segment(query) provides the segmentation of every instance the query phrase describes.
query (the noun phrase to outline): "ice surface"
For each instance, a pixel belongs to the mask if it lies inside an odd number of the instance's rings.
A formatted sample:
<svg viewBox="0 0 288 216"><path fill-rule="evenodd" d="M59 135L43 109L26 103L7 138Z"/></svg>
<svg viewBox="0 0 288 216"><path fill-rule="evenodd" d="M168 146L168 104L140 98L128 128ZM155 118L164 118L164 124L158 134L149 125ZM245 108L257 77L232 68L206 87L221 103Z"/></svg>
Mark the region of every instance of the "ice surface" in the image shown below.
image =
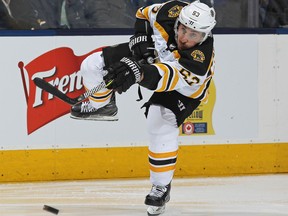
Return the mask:
<svg viewBox="0 0 288 216"><path fill-rule="evenodd" d="M144 199L151 187L148 179L122 179L118 180L99 180L48 182L20 183L0 184L0 216L53 216L53 214L43 210L43 205L48 205L60 210L58 215L61 216L104 216L108 215L127 216L131 215L135 216L146 215L146 207L144 204ZM163 216L237 216L273 216L288 215L288 174L279 174L277 175L261 175L234 177L184 178L177 178L172 181L171 199Z"/></svg>

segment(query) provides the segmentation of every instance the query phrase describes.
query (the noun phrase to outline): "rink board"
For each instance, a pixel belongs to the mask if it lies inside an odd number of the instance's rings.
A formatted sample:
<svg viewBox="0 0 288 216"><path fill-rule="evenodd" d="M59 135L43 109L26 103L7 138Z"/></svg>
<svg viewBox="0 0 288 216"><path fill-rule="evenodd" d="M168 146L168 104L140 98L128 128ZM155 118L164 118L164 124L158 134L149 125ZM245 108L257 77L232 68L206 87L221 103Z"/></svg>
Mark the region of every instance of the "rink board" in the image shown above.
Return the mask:
<svg viewBox="0 0 288 216"><path fill-rule="evenodd" d="M147 156L148 151L146 147L134 147L120 148L114 147L112 148L64 149L44 150L13 150L0 152L2 160L0 182L21 181L71 180L74 179L96 179L119 178L126 178L149 177L149 168ZM183 177L208 176L218 176L273 173L283 173L288 172L288 143L279 143L277 144L253 144L219 145L181 146L179 152L175 175Z"/></svg>
<svg viewBox="0 0 288 216"><path fill-rule="evenodd" d="M74 64L85 55L99 47L128 41L129 35L122 36L112 35L104 36L90 35L64 36L50 35L34 36L29 35L22 37L0 36L1 47L0 56L3 61L1 68L0 91L6 96L1 107L0 138L0 182L79 179L124 178L149 176L147 149L148 141L144 111L141 107L151 93L143 90L144 101L138 102L137 86L133 86L126 94L116 95L119 122L97 122L72 120L69 116L70 107L47 95L32 95L33 80L28 75L32 67L35 73L50 75L60 69L69 69L70 76L55 74L56 78L64 86L67 80L74 77L79 72ZM238 34L234 35L216 34L215 39L216 66L213 81L215 85L215 95L209 118L190 134L179 136L180 148L175 176L200 176L233 175L288 172L288 114L287 56L288 50L288 35L260 34ZM30 116L42 104L45 111ZM213 126L213 132L205 132L206 123ZM37 125L41 120L51 114L56 114L45 122ZM68 56L77 61L70 61L65 58ZM59 55L64 49L65 55Z"/></svg>

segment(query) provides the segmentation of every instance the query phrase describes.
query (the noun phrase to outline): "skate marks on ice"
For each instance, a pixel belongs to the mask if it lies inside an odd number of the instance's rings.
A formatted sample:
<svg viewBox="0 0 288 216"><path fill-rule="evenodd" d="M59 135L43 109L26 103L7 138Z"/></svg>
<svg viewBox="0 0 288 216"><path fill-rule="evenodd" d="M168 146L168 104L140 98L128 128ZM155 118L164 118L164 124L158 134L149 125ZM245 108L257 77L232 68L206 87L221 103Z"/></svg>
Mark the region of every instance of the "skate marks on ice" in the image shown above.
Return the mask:
<svg viewBox="0 0 288 216"><path fill-rule="evenodd" d="M70 206L72 205L54 205L53 207L60 209L59 210L58 216L92 216L92 215L97 216L127 216L131 215L140 216L146 216L146 208L143 208L143 206L100 206L96 205L92 206L78 205ZM228 212L214 211L210 209L206 211L204 210L192 210L192 206L190 210L183 210L179 209L179 206L171 206L166 208L166 212L162 216L284 216L288 215L287 213L264 213L244 211L240 212L234 211ZM32 205L28 206L18 205L13 206L15 207L10 206L10 207L2 209L1 205L0 215L7 216L42 216L53 216L54 214L47 212L43 211L41 205Z"/></svg>
<svg viewBox="0 0 288 216"><path fill-rule="evenodd" d="M53 182L0 184L0 216L51 216L56 215L43 210L43 205L48 205L59 210L58 216L107 216L127 216L131 215L136 216L146 215L146 207L144 204L144 199L151 187L148 180L139 179L141 180L108 180L74 181ZM162 216L228 216L275 216L288 215L288 175L266 175L262 176L225 177L213 178L185 178L181 179L177 178L172 182L171 199L166 208L166 212Z"/></svg>
<svg viewBox="0 0 288 216"><path fill-rule="evenodd" d="M127 215L137 213L138 208L140 213L146 212L144 204L142 205L146 191L149 187L148 182L146 182L146 189L142 188L143 184L142 181L126 181L96 180L94 181L71 181L53 182L0 184L0 215L3 216L37 216L41 215L54 216L49 212L43 210L43 206L46 205L50 206L59 210L58 215L81 216L116 215Z"/></svg>
<svg viewBox="0 0 288 216"><path fill-rule="evenodd" d="M48 205L59 210L59 212L57 215L62 216L92 216L119 215L119 216L138 215L146 215L143 206L134 207L134 206L106 206L98 206L97 204L92 206L90 205L80 204L72 205L58 204L52 205L54 204ZM51 216L56 215L47 211L43 210L43 204L35 204L33 205L9 205L2 208L2 205L0 205L0 215L3 216Z"/></svg>

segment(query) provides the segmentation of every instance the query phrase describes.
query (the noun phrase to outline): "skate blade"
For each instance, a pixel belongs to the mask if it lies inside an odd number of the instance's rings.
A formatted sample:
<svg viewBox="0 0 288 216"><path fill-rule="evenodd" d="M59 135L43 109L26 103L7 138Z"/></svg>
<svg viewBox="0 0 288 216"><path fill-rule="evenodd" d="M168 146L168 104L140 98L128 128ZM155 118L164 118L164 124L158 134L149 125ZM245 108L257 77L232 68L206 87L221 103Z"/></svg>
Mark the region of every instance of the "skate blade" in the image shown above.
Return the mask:
<svg viewBox="0 0 288 216"><path fill-rule="evenodd" d="M160 207L153 206L149 206L147 209L147 215L150 216L157 216L164 213L165 211L165 205Z"/></svg>
<svg viewBox="0 0 288 216"><path fill-rule="evenodd" d="M78 120L83 120L98 121L118 121L119 119L116 115L114 116L98 116L88 117L82 118L84 117L78 117L70 115L70 118Z"/></svg>

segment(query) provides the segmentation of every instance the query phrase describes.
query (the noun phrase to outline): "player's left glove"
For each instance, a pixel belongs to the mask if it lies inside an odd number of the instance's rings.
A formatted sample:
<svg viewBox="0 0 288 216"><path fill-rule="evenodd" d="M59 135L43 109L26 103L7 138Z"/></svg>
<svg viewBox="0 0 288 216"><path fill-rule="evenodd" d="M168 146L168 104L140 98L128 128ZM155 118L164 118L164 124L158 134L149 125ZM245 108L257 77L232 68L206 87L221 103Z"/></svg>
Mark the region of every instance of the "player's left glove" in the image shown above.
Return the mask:
<svg viewBox="0 0 288 216"><path fill-rule="evenodd" d="M104 80L106 84L113 80L111 84L107 86L108 89L112 89L117 91L120 94L127 91L133 84L138 83L140 82L142 77L141 66L132 58L127 57L123 57L120 61L114 64L113 64L107 68L108 73L105 77L104 75Z"/></svg>
<svg viewBox="0 0 288 216"><path fill-rule="evenodd" d="M146 63L150 64L154 63L155 59L154 48L154 43L150 35L139 33L130 38L129 45L129 47L132 53L132 56L139 61L143 59Z"/></svg>

